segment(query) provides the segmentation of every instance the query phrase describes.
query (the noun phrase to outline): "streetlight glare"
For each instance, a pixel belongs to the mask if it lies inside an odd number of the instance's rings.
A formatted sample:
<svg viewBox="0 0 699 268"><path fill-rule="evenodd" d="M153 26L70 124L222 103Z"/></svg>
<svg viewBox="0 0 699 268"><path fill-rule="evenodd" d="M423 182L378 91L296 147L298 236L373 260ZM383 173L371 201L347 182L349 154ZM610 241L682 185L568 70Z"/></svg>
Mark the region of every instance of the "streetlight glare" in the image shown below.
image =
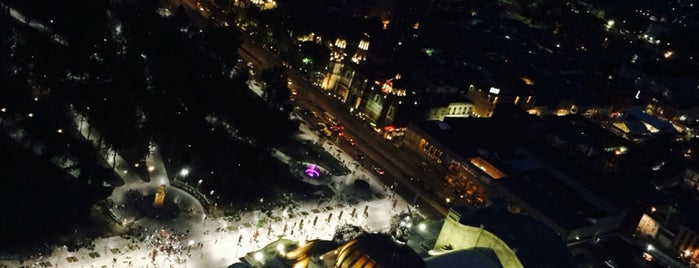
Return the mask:
<svg viewBox="0 0 699 268"><path fill-rule="evenodd" d="M264 257L262 253L260 252L256 252L254 255L254 259L260 262L262 262L264 259Z"/></svg>
<svg viewBox="0 0 699 268"><path fill-rule="evenodd" d="M276 248L279 253L284 254L284 245L282 244L277 244Z"/></svg>
<svg viewBox="0 0 699 268"><path fill-rule="evenodd" d="M426 224L422 223L421 223L418 225L418 229L421 231L425 231L426 229Z"/></svg>

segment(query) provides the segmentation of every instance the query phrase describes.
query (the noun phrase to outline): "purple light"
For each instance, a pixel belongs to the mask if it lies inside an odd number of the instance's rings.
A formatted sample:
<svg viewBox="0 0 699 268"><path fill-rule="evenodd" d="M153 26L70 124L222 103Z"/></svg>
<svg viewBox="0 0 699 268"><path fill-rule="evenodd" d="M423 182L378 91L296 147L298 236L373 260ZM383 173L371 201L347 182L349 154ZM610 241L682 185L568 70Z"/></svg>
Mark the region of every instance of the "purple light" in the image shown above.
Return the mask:
<svg viewBox="0 0 699 268"><path fill-rule="evenodd" d="M315 178L320 176L320 174L317 168L316 164L311 164L305 171L306 175L307 175L312 178Z"/></svg>

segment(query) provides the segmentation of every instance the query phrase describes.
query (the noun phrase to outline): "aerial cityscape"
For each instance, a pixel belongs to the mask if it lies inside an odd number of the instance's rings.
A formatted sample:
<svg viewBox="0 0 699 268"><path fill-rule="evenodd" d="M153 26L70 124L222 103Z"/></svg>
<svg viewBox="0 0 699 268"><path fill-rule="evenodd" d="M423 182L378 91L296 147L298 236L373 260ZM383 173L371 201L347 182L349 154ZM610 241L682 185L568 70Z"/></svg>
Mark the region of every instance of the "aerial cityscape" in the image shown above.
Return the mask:
<svg viewBox="0 0 699 268"><path fill-rule="evenodd" d="M699 10L693 1L553 0L147 0L0 0L0 268L29 267L284 267L288 268L355 267L463 267L490 268L699 267Z"/></svg>

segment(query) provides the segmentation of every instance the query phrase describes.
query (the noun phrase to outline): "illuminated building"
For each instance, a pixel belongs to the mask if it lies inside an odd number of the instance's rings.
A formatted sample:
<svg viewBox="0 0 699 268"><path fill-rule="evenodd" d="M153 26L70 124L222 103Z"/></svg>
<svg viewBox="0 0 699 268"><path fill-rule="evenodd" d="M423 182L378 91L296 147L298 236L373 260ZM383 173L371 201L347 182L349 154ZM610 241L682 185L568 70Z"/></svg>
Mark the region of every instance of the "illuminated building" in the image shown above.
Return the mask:
<svg viewBox="0 0 699 268"><path fill-rule="evenodd" d="M487 91L472 85L470 85L467 94L468 99L473 102L473 114L478 117L491 117L498 104L511 104L525 106L533 105L533 96L528 92L523 92L524 94L511 93L509 90L494 87L490 87Z"/></svg>
<svg viewBox="0 0 699 268"><path fill-rule="evenodd" d="M368 268L391 267L413 267L418 268L427 267L420 256L408 246L397 242L389 235L374 233L365 233L340 245L333 241L319 240L310 241L298 244L287 240L279 240L268 245L259 251L250 253L242 260L255 267L314 268L337 267L347 268L362 267Z"/></svg>
<svg viewBox="0 0 699 268"><path fill-rule="evenodd" d="M430 121L436 120L437 121L442 121L448 117L470 117L472 112L473 106L472 102L450 102L445 106L432 108L428 114L427 120Z"/></svg>
<svg viewBox="0 0 699 268"><path fill-rule="evenodd" d="M298 242L281 239L267 245L260 250L248 253L242 260L250 267L299 268L368 268L381 267L442 268L465 267L491 268L548 267L572 267L572 256L562 241L549 229L529 217L508 213L501 209L493 207L476 211L460 207L451 209L439 232L433 249L420 255L406 243L398 241L388 234L374 233L365 233L338 245L336 241L318 240Z"/></svg>

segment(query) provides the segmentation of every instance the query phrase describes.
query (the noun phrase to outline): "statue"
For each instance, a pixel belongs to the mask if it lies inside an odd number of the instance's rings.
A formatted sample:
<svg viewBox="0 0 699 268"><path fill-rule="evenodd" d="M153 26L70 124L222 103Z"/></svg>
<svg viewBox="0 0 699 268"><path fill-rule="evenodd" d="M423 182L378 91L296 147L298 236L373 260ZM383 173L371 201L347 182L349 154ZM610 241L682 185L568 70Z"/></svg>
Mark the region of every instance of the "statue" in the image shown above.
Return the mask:
<svg viewBox="0 0 699 268"><path fill-rule="evenodd" d="M160 186L158 191L155 195L155 197L153 203L153 207L158 208L162 207L164 202L165 194L164 190L166 186L164 184Z"/></svg>

